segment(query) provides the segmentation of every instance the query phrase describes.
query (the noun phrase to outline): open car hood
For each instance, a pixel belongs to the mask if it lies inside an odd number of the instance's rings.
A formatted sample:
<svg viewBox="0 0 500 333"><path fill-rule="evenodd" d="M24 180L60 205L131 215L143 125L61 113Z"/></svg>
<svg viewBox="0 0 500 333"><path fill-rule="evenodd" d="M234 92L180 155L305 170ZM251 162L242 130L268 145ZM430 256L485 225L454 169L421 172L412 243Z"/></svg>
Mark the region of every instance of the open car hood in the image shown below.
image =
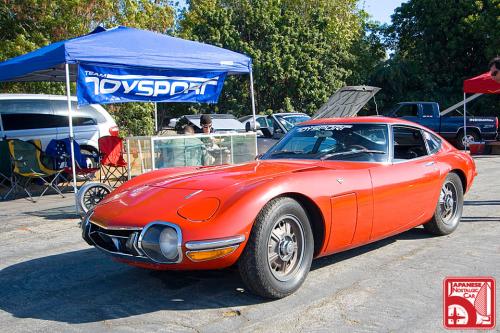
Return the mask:
<svg viewBox="0 0 500 333"><path fill-rule="evenodd" d="M313 119L324 118L329 118L352 117L356 115L359 111L381 88L368 86L345 86L334 93L325 104L320 107L313 117Z"/></svg>

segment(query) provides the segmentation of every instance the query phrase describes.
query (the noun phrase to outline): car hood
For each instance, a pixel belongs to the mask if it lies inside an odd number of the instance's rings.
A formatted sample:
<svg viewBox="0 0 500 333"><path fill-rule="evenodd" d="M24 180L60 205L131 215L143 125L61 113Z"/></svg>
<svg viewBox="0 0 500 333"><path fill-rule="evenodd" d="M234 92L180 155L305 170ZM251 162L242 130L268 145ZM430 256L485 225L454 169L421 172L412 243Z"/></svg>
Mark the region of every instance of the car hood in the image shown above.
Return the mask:
<svg viewBox="0 0 500 333"><path fill-rule="evenodd" d="M144 225L161 217L171 221L175 219L177 209L183 206L193 197L217 198L217 200L223 200L224 195L218 192L234 193L234 191L225 191L234 186L240 187L253 184L261 180L270 179L280 175L316 169L318 167L315 162L299 161L271 161L256 161L239 165L196 168L183 169L173 175L169 169L157 171L156 177L139 182L125 189L114 192L109 195L95 207L92 221L104 227L124 227ZM166 173L162 177L162 172Z"/></svg>
<svg viewBox="0 0 500 333"><path fill-rule="evenodd" d="M142 184L152 187L175 189L202 190L210 191L222 189L234 185L240 185L247 182L278 175L317 167L315 163L311 163L306 161L286 161L280 162L257 161L239 165L209 167L196 169L191 172L157 178Z"/></svg>

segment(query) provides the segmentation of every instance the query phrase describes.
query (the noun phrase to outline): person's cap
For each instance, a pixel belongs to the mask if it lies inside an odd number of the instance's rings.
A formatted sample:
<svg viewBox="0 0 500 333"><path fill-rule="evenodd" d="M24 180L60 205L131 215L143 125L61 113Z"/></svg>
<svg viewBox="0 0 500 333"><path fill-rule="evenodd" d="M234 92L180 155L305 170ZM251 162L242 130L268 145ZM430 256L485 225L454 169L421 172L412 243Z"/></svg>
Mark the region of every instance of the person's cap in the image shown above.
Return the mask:
<svg viewBox="0 0 500 333"><path fill-rule="evenodd" d="M200 124L203 125L207 125L212 124L212 120L209 114L202 114L200 117Z"/></svg>

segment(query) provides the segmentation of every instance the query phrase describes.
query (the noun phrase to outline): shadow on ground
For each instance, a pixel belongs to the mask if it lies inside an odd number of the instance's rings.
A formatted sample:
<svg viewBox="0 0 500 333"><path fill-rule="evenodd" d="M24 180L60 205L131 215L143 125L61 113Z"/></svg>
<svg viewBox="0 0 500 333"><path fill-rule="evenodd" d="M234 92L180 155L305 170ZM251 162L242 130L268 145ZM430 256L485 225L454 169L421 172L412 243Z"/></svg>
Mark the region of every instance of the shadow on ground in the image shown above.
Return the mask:
<svg viewBox="0 0 500 333"><path fill-rule="evenodd" d="M262 299L240 289L244 287L236 268L215 271L173 272L151 271L134 268L114 262L107 256L94 249L88 249L34 259L10 266L0 271L0 309L9 313L18 318L31 318L72 323L86 323L127 317L164 310L214 309L247 305L266 302ZM319 269L385 246L399 240L415 240L432 237L424 233L423 228L416 228L399 235L355 249L313 261L312 269Z"/></svg>
<svg viewBox="0 0 500 333"><path fill-rule="evenodd" d="M61 207L29 212L26 212L27 215L39 217L50 220L56 220L73 219L81 217L76 213L76 209L74 205L71 206Z"/></svg>

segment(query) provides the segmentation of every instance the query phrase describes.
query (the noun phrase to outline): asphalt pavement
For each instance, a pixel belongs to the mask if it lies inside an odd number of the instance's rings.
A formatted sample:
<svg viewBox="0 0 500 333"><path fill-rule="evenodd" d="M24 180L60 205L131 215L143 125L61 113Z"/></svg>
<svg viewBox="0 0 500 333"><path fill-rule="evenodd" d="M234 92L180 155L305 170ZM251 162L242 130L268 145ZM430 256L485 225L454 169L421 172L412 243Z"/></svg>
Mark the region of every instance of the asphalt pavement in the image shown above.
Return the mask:
<svg viewBox="0 0 500 333"><path fill-rule="evenodd" d="M431 237L420 227L390 238L359 248L316 260L303 286L292 296L276 301L266 301L247 292L236 269L194 272L158 272L129 267L115 262L83 241L77 223L71 193L65 198L49 196L34 204L22 199L0 202L0 332L95 332L106 331L129 332L346 332L428 332L445 331L442 322L442 287L445 276L494 276L500 284L500 157L485 156L476 158L479 174L470 192L466 195L463 218L459 227L451 236Z"/></svg>

